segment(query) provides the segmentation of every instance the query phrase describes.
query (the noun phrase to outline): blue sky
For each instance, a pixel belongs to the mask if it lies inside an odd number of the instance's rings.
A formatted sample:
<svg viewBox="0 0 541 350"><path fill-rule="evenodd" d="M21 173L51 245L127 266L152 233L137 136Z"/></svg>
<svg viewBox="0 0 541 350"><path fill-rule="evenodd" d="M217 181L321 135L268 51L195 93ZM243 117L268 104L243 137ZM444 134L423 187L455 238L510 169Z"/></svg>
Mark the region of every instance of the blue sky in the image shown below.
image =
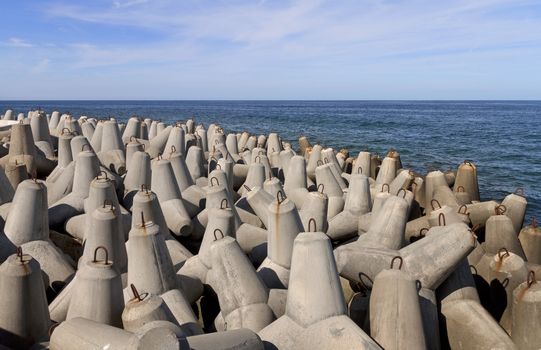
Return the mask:
<svg viewBox="0 0 541 350"><path fill-rule="evenodd" d="M264 0L257 1L225 0L145 0L37 1L0 1L0 100L13 99L541 99L541 1L501 0L460 1Z"/></svg>

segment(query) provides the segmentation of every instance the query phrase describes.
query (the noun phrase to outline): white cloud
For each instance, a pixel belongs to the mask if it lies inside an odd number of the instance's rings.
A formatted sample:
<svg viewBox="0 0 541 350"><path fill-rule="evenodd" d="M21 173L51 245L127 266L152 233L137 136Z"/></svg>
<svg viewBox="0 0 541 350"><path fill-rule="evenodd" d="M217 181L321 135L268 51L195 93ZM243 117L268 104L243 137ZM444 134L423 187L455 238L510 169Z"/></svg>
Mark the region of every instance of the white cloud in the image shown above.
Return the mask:
<svg viewBox="0 0 541 350"><path fill-rule="evenodd" d="M149 1L147 0L133 0L129 1L113 1L113 6L118 9L120 8L124 8L133 6L146 3Z"/></svg>
<svg viewBox="0 0 541 350"><path fill-rule="evenodd" d="M34 45L28 42L23 39L15 37L12 37L7 40L6 45L12 47L27 48L34 47Z"/></svg>

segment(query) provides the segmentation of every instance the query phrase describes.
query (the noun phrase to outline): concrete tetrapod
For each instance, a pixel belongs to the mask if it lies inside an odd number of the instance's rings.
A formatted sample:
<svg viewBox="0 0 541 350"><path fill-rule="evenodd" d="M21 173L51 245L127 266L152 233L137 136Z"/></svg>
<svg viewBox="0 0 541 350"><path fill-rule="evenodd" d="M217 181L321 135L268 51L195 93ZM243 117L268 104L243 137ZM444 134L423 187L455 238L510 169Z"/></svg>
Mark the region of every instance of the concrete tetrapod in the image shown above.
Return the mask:
<svg viewBox="0 0 541 350"><path fill-rule="evenodd" d="M528 261L529 262L537 264L541 264L541 228L537 226L537 222L535 217L532 217L531 224L521 230L519 235L519 239L523 248Z"/></svg>
<svg viewBox="0 0 541 350"><path fill-rule="evenodd" d="M132 164L133 155L137 152L144 152L144 144L140 143L136 138L129 140L131 141L126 144L126 169L127 173L130 169Z"/></svg>
<svg viewBox="0 0 541 350"><path fill-rule="evenodd" d="M94 260L95 250L100 247L104 247L108 253L108 258L119 272L123 273L127 272L127 254L124 235L120 229L120 218L116 212L114 206L105 204L95 209L90 216L90 220L87 222L88 226L87 232L85 236L83 255L79 261L79 265L83 265Z"/></svg>
<svg viewBox="0 0 541 350"><path fill-rule="evenodd" d="M541 317L541 283L537 280L534 272L530 270L527 280L519 285L513 292L512 325L512 338L518 348L526 350L532 350L541 348L541 334L538 330L539 324Z"/></svg>
<svg viewBox="0 0 541 350"><path fill-rule="evenodd" d="M352 174L362 174L368 177L370 177L371 171L371 155L370 153L365 151L361 151L355 159L353 163L352 170Z"/></svg>
<svg viewBox="0 0 541 350"><path fill-rule="evenodd" d="M457 192L460 187L469 194L472 201L478 201L480 200L476 166L471 162L466 160L461 164L459 165L456 176L454 184L454 191Z"/></svg>
<svg viewBox="0 0 541 350"><path fill-rule="evenodd" d="M125 145L126 144L130 142L132 138L141 138L140 132L141 130L141 121L136 117L132 117L128 119L126 126L122 134L122 141Z"/></svg>
<svg viewBox="0 0 541 350"><path fill-rule="evenodd" d="M359 216L367 213L371 211L371 201L369 181L365 175L359 174L353 174L350 179L348 193L347 191L344 210L329 221L329 227L326 232L331 239L338 240L348 238L358 233L358 226Z"/></svg>
<svg viewBox="0 0 541 350"><path fill-rule="evenodd" d="M218 295L221 312L228 329L234 329L247 328L255 332L259 331L274 321L274 315L267 303L269 297L268 290L260 279L253 266L234 239L230 237L224 237L213 242L210 248L212 263L212 268L209 272L211 284Z"/></svg>
<svg viewBox="0 0 541 350"><path fill-rule="evenodd" d="M88 195L84 200L84 214L75 216L67 220L65 226L66 231L73 236L83 240L87 238L87 232L92 229L90 225L91 216L95 209L102 207L109 206L120 219L116 222L119 225L114 230L120 232L124 242L127 238L131 223L131 215L127 210L120 206L113 182L103 170L90 184Z"/></svg>
<svg viewBox="0 0 541 350"><path fill-rule="evenodd" d="M286 314L259 332L261 339L274 349L382 349L346 315L347 310L333 257L331 244L329 238L322 232L303 232L296 237L291 266L290 286L287 293Z"/></svg>
<svg viewBox="0 0 541 350"><path fill-rule="evenodd" d="M200 147L192 146L187 151L186 160L186 164L188 168L190 174L193 180L197 183L198 179L205 176L206 172L204 167L205 159L203 151Z"/></svg>
<svg viewBox="0 0 541 350"><path fill-rule="evenodd" d="M527 200L524 196L523 190L519 188L514 194L510 194L504 198L501 204L505 210L505 215L511 219L513 226L515 232L519 232L522 228L526 211L527 204Z"/></svg>
<svg viewBox="0 0 541 350"><path fill-rule="evenodd" d="M100 171L99 161L94 152L88 150L78 153L73 179L73 188L72 192L49 207L49 223L51 227L55 227L63 225L67 219L82 213L84 209L84 199L88 197L90 184L93 179L97 177Z"/></svg>
<svg viewBox="0 0 541 350"><path fill-rule="evenodd" d="M269 212L269 207L273 200L277 196L273 196L261 188L256 186L246 193L246 199L251 207L255 213L261 220L264 226L268 228Z"/></svg>
<svg viewBox="0 0 541 350"><path fill-rule="evenodd" d="M424 197L425 204L424 208L427 215L433 210L432 201L434 197L436 190L442 186L448 186L446 181L445 176L442 171L433 171L429 172L425 178L424 184L425 198Z"/></svg>
<svg viewBox="0 0 541 350"><path fill-rule="evenodd" d="M163 237L160 233L160 227L151 221L145 221L143 216L140 221L136 226L132 228L129 235L128 256L128 285L133 284L137 286L141 290L154 295L160 295L172 289L176 289L178 285L177 278L173 268L171 257L168 251Z"/></svg>
<svg viewBox="0 0 541 350"><path fill-rule="evenodd" d="M7 238L15 245L23 246L25 252L33 256L40 264L41 268L48 277L50 285L56 281L66 281L74 272L72 264L66 257L49 239L49 223L47 209L47 189L43 181L37 180L26 180L21 183L16 192L11 207L4 229Z"/></svg>
<svg viewBox="0 0 541 350"><path fill-rule="evenodd" d="M321 155L322 159L325 164L331 164L330 169L338 184L342 190L346 190L347 186L344 180L341 175L342 171L341 167L338 163L336 156L332 148L328 148L323 150Z"/></svg>
<svg viewBox="0 0 541 350"><path fill-rule="evenodd" d="M307 168L304 157L300 156L293 156L289 161L289 163L284 183L284 191L289 198L293 201L299 210L301 209L306 202L306 197L308 193L307 186Z"/></svg>
<svg viewBox="0 0 541 350"><path fill-rule="evenodd" d="M331 170L332 164L326 164L317 167L315 171L316 176L316 180L319 188L321 186L323 193L327 194L328 198L328 211L327 215L329 222L335 216L343 210L345 202L343 197L343 193L342 189L336 180Z"/></svg>
<svg viewBox="0 0 541 350"><path fill-rule="evenodd" d="M124 192L123 203L127 209L131 209L133 202L133 196L144 186L149 189L151 185L151 163L150 156L145 152L137 152L132 156L130 167L124 179Z"/></svg>
<svg viewBox="0 0 541 350"><path fill-rule="evenodd" d="M376 184L378 185L387 184L391 184L394 179L395 179L398 168L398 164L396 159L391 157L385 157L382 162L376 179Z"/></svg>
<svg viewBox="0 0 541 350"><path fill-rule="evenodd" d="M55 203L60 199L72 191L73 179L75 165L71 151L70 142L74 135L68 132L66 133L62 132L59 136L58 141L58 163L57 165L46 179L46 183L48 188L48 200L49 204Z"/></svg>
<svg viewBox="0 0 541 350"><path fill-rule="evenodd" d="M299 213L303 227L308 227L310 221L313 219L316 225L315 231L320 232L325 232L329 235L328 231L329 223L327 219L328 205L328 198L326 194L318 191L314 192L308 192L305 197L306 201Z"/></svg>
<svg viewBox="0 0 541 350"><path fill-rule="evenodd" d="M471 252L474 243L473 234L465 224L454 224L446 226L440 226L431 228L425 238L417 241L399 250L384 248L371 248L348 244L337 248L334 252L338 270L341 276L355 282L359 282L359 271L373 280L377 274L387 267L395 256L402 256L404 265L403 270L409 273L412 278L419 280L424 288L435 289L451 274L457 264Z"/></svg>
<svg viewBox="0 0 541 350"><path fill-rule="evenodd" d="M283 193L279 193L275 201L270 204L269 209L268 243L267 250L267 257L257 270L259 275L262 279L268 288L287 288L289 277L289 272L291 261L291 255L293 250L294 240L298 233L304 231L297 209L292 201L284 197Z"/></svg>
<svg viewBox="0 0 541 350"><path fill-rule="evenodd" d="M100 149L97 154L102 164L108 169L118 174L123 175L126 171L125 147L120 134L120 131L116 122L111 120L103 123L102 140Z"/></svg>
<svg viewBox="0 0 541 350"><path fill-rule="evenodd" d="M179 125L175 125L171 130L167 141L164 147L164 150L171 150L172 147L174 147L175 151L180 153L182 155L186 155L186 148L185 133L183 129Z"/></svg>
<svg viewBox="0 0 541 350"><path fill-rule="evenodd" d="M152 192L145 188L143 188L133 197L132 218L131 227L136 228L141 222L142 216L146 220L154 222L155 224L159 226L161 234L164 239L174 266L178 269L188 258L192 257L192 254L179 242L172 236L168 228L159 203L155 193Z"/></svg>
<svg viewBox="0 0 541 350"><path fill-rule="evenodd" d="M492 254L497 254L500 248L505 247L511 252L519 256L526 261L526 256L524 252L517 236L517 232L514 229L512 221L507 215L493 215L486 221L485 236L485 242L484 247L487 253Z"/></svg>
<svg viewBox="0 0 541 350"><path fill-rule="evenodd" d="M226 208L222 209L212 208L209 211L209 220L197 255L189 258L179 271L182 274L199 279L203 283L208 284L207 277L207 273L212 267L212 261L210 247L215 240L228 236L233 236L234 232L234 217L232 211Z"/></svg>
<svg viewBox="0 0 541 350"><path fill-rule="evenodd" d="M512 318L513 292L521 283L527 279L528 272L524 260L517 255L509 251L505 248L501 248L490 262L489 266L488 281L490 284L490 298L493 304L493 308L492 313L502 326L510 335L512 330Z"/></svg>
<svg viewBox="0 0 541 350"><path fill-rule="evenodd" d="M135 295L132 299L128 300L121 314L123 327L126 330L132 332L136 332L147 324L156 321L168 321L176 324L176 320L165 303L163 299L159 296L148 293L140 293L135 286L136 285L130 284L131 294Z"/></svg>
<svg viewBox="0 0 541 350"><path fill-rule="evenodd" d="M17 254L10 255L5 262L0 265L0 321L0 345L6 346L10 348L28 348L33 344L47 339L47 333L50 321L44 284L39 263L19 247Z"/></svg>
<svg viewBox="0 0 541 350"><path fill-rule="evenodd" d="M47 188L44 182L40 180L24 180L18 187L13 198L9 214L4 227L4 232L13 244L18 246L31 241L48 239L49 235L49 220L47 212Z"/></svg>
<svg viewBox="0 0 541 350"><path fill-rule="evenodd" d="M41 112L31 118L30 121L31 130L35 145L39 150L43 152L46 157L50 159L54 158L54 149L48 127L47 121L47 117L45 113Z"/></svg>
<svg viewBox="0 0 541 350"><path fill-rule="evenodd" d="M279 191L284 191L282 184L279 178L275 177L271 177L271 178L265 181L264 184L263 188L267 193L271 195L272 199L273 197L274 199Z"/></svg>
<svg viewBox="0 0 541 350"><path fill-rule="evenodd" d="M507 334L483 307L480 303L467 299L458 299L442 305L442 313L445 318L447 332L450 345L452 349L465 350L478 349L478 350L501 349L518 349Z"/></svg>
<svg viewBox="0 0 541 350"><path fill-rule="evenodd" d="M265 172L265 166L259 162L255 162L250 165L244 184L239 188L238 193L239 195L244 196L246 193L246 187L250 188L259 187L263 188L266 179Z"/></svg>
<svg viewBox="0 0 541 350"><path fill-rule="evenodd" d="M385 349L426 349L426 343L423 331L423 323L416 282L406 272L401 271L402 259L398 256L391 262L391 269L380 272L376 277L374 281L370 298L370 335ZM396 265L399 269L393 269Z"/></svg>
<svg viewBox="0 0 541 350"><path fill-rule="evenodd" d="M168 227L176 236L185 236L190 234L192 230L191 219L186 209L172 169L170 161L162 159L155 161L152 167L152 189L156 194L164 215Z"/></svg>
<svg viewBox="0 0 541 350"><path fill-rule="evenodd" d="M74 318L67 321L60 323L53 331L51 335L50 348L61 350L95 350L107 348L107 349L128 350L142 349L139 345L139 340L137 336L132 333L119 328L103 324L83 318Z"/></svg>
<svg viewBox="0 0 541 350"><path fill-rule="evenodd" d="M122 283L120 275L109 259L107 249L102 246L98 246L94 251L93 259L83 264L77 272L77 282L74 287L72 294L66 319L81 317L101 323L119 327L123 326L121 317L124 306ZM99 257L100 253L103 257L103 261Z"/></svg>

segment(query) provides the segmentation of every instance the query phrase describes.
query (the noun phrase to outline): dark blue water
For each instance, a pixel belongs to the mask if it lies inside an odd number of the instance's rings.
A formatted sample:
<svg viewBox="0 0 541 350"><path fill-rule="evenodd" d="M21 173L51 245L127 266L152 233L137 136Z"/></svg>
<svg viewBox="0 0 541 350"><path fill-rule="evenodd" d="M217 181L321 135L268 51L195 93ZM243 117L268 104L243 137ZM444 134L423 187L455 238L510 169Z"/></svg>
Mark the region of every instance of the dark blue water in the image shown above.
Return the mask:
<svg viewBox="0 0 541 350"><path fill-rule="evenodd" d="M382 154L392 147L400 152L404 166L423 172L435 168L444 170L455 167L465 159L472 160L478 166L479 182L482 199L493 199L500 200L518 187L523 187L529 202L527 218L533 215L541 216L541 162L539 153L541 145L541 101L306 101L46 101L0 101L0 112L12 107L17 112L24 112L31 108L41 107L49 113L55 110L70 112L75 116L84 115L99 117L114 116L122 120L134 115L157 118L168 122L195 117L197 121L205 123L218 122L228 131L246 130L256 134L276 131L287 141L294 141L301 135L307 135L312 142L316 141L336 149L347 148L354 154L364 148Z"/></svg>

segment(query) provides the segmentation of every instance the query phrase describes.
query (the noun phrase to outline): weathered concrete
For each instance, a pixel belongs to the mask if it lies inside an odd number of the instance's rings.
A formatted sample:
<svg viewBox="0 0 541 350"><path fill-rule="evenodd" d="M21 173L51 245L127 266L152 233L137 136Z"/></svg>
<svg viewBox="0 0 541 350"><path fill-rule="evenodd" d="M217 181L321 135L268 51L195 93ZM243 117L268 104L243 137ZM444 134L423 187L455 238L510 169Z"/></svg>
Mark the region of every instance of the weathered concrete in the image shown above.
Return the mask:
<svg viewBox="0 0 541 350"><path fill-rule="evenodd" d="M473 349L485 350L492 349L518 349L507 334L481 305L476 301L465 299L458 299L442 305L442 312L445 317L447 332L451 348L468 350Z"/></svg>

